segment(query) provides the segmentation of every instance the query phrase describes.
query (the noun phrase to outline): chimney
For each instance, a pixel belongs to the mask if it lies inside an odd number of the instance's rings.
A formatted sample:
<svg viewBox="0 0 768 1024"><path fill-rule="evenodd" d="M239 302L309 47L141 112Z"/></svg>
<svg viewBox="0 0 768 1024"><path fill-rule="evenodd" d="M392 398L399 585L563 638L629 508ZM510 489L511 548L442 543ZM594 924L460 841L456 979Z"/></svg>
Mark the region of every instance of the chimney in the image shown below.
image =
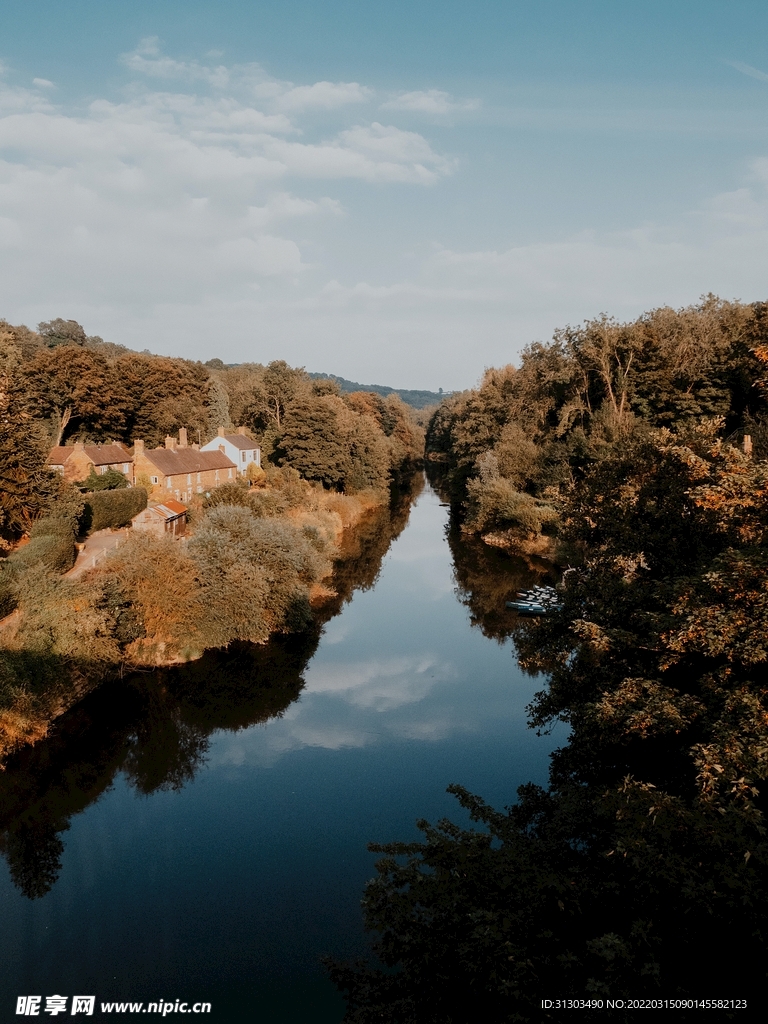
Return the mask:
<svg viewBox="0 0 768 1024"><path fill-rule="evenodd" d="M185 448L188 446L187 429L183 427L179 429L179 437L178 446L181 448Z"/></svg>
<svg viewBox="0 0 768 1024"><path fill-rule="evenodd" d="M743 442L743 448L744 454L748 457L750 457L752 453L752 440L751 435L744 435Z"/></svg>
<svg viewBox="0 0 768 1024"><path fill-rule="evenodd" d="M171 436L166 436L165 441L165 448L171 450L175 450L177 443L175 438Z"/></svg>
<svg viewBox="0 0 768 1024"><path fill-rule="evenodd" d="M225 435L225 428L221 425L218 429L218 436L220 437L224 437Z"/></svg>
<svg viewBox="0 0 768 1024"><path fill-rule="evenodd" d="M225 446L223 445L219 445L217 449L223 453L225 453Z"/></svg>
<svg viewBox="0 0 768 1024"><path fill-rule="evenodd" d="M84 450L84 443L82 442L75 442L74 445L74 450L79 452L83 452Z"/></svg>
<svg viewBox="0 0 768 1024"><path fill-rule="evenodd" d="M134 456L144 453L144 440L134 440Z"/></svg>
<svg viewBox="0 0 768 1024"><path fill-rule="evenodd" d="M247 432L246 427L241 425L237 429L237 434L243 436L247 436Z"/></svg>
<svg viewBox="0 0 768 1024"><path fill-rule="evenodd" d="M201 446L197 443L192 442L191 448L197 451L199 451Z"/></svg>

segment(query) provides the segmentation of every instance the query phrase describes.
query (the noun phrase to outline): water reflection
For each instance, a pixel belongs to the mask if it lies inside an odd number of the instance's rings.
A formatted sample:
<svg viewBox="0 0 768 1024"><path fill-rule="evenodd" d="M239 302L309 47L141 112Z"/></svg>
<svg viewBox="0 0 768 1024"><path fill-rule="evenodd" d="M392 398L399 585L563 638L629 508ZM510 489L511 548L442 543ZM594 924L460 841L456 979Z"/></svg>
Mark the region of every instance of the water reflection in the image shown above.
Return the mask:
<svg viewBox="0 0 768 1024"><path fill-rule="evenodd" d="M64 844L62 836L69 828L70 818L103 796L120 772L140 795L181 790L207 761L211 734L220 729L235 732L282 716L305 687L304 671L317 649L324 627L358 591L374 587L386 550L407 524L411 503L424 486L420 476L394 495L390 507L369 515L355 532L346 538L333 574L335 596L316 609L312 628L298 635L275 637L267 646L233 645L225 651L209 651L201 660L170 669L131 674L111 681L91 694L58 721L49 738L14 755L0 775L0 850L7 860L13 881L28 899L39 899L50 890L59 877Z"/></svg>

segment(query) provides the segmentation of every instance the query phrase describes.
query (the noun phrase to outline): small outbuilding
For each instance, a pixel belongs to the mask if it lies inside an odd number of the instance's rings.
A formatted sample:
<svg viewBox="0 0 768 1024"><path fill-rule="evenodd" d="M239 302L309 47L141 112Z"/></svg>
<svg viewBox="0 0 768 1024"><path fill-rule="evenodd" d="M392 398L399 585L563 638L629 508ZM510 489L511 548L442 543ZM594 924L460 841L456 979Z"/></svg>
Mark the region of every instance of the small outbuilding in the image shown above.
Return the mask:
<svg viewBox="0 0 768 1024"><path fill-rule="evenodd" d="M169 499L162 503L149 506L133 518L132 523L133 529L142 530L160 536L168 534L175 538L183 536L186 530L187 508L179 502L172 499Z"/></svg>

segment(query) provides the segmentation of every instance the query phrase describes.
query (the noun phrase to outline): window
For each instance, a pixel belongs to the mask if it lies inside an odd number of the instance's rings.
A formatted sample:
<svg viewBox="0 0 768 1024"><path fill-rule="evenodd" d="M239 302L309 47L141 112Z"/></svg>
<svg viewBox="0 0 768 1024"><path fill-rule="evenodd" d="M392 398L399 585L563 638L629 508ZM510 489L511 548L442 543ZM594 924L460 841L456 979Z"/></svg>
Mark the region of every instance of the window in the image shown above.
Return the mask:
<svg viewBox="0 0 768 1024"><path fill-rule="evenodd" d="M228 478L231 479L232 475L232 471L230 468L228 471Z"/></svg>
<svg viewBox="0 0 768 1024"><path fill-rule="evenodd" d="M246 453L244 450L242 453L242 462L245 462L246 460Z"/></svg>
<svg viewBox="0 0 768 1024"><path fill-rule="evenodd" d="M190 486L192 482L192 479L191 474L188 474L187 477L187 485Z"/></svg>
<svg viewBox="0 0 768 1024"><path fill-rule="evenodd" d="M154 484L154 485L158 484L158 477L156 476L152 476L151 479L152 484Z"/></svg>
<svg viewBox="0 0 768 1024"><path fill-rule="evenodd" d="M123 467L123 473L126 474L129 472L129 464L124 464Z"/></svg>
<svg viewBox="0 0 768 1024"><path fill-rule="evenodd" d="M197 474L197 483L200 484L201 482L201 474L199 471ZM198 494L200 491L200 489L198 489Z"/></svg>

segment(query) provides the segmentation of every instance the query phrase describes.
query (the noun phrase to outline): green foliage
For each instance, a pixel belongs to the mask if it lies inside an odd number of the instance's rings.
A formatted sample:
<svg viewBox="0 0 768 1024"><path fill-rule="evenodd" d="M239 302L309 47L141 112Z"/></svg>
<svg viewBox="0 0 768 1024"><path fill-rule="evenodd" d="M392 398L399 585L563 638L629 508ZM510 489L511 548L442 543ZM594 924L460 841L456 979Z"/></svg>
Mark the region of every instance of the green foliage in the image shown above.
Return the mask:
<svg viewBox="0 0 768 1024"><path fill-rule="evenodd" d="M71 344L62 344L51 348L41 348L24 367L23 374L29 407L36 415L51 421L54 434L54 443L60 444L65 436L76 428L80 435L96 440L105 440L115 435L123 436L127 399L121 378L102 355Z"/></svg>
<svg viewBox="0 0 768 1024"><path fill-rule="evenodd" d="M16 589L15 585L16 581L16 574L14 568L13 563L6 559L0 560L0 618L7 616L15 609L17 604Z"/></svg>
<svg viewBox="0 0 768 1024"><path fill-rule="evenodd" d="M499 477L485 481L481 479L469 481L467 487L468 497L467 530L486 532L494 530L517 530L523 535L542 533L557 522L557 511L544 502L516 489L508 479Z"/></svg>
<svg viewBox="0 0 768 1024"><path fill-rule="evenodd" d="M148 447L163 445L166 435L176 435L182 426L191 432L190 441L200 436L202 440L209 434L211 402L219 414L220 394L213 395L209 389L209 372L200 364L179 359L135 353L129 353L117 358L114 366L125 394L126 414L124 435L126 440L143 439Z"/></svg>
<svg viewBox="0 0 768 1024"><path fill-rule="evenodd" d="M45 465L47 455L45 434L40 425L33 422L28 409L23 376L21 372L21 351L10 331L0 330L0 541L14 541L27 531L35 517L40 514L45 502L45 493L51 486L50 474Z"/></svg>
<svg viewBox="0 0 768 1024"><path fill-rule="evenodd" d="M481 460L493 455L500 477L509 480L514 489L552 502L547 492L567 493L594 465L602 464L613 449L619 459L626 445L647 436L650 430L673 426L677 431L720 416L725 433L754 431L760 444L759 424L767 400L757 385L764 371L759 354L768 330L765 304L741 305L706 296L699 305L679 310L662 308L643 315L636 322L622 325L605 316L557 332L551 345L533 344L522 353L521 366L487 370L478 389L449 398L434 413L427 431L427 458L447 467L447 484L457 498L467 498L467 481L481 476ZM470 490L470 522L483 522L475 515L479 489Z"/></svg>
<svg viewBox="0 0 768 1024"><path fill-rule="evenodd" d="M85 495L85 508L82 524L85 532L92 532L108 528L117 528L128 525L134 516L147 507L147 490L138 486L131 488L97 492Z"/></svg>
<svg viewBox="0 0 768 1024"><path fill-rule="evenodd" d="M74 535L68 527L65 533L59 535L48 533L39 535L17 550L8 560L18 572L22 573L30 568L39 564L44 566L52 572L61 573L65 572L74 566L76 554L74 543Z"/></svg>
<svg viewBox="0 0 768 1024"><path fill-rule="evenodd" d="M327 488L343 489L345 480L352 468L344 421L341 414L344 407L342 402L332 396L321 396L312 401L307 400L295 403L286 414L283 424L278 457L281 464L290 466L306 479L321 482Z"/></svg>
<svg viewBox="0 0 768 1024"><path fill-rule="evenodd" d="M80 489L87 492L93 492L103 490L111 490L128 487L128 481L124 475L118 471L113 469L108 469L105 473L99 474L95 472L93 467L91 467L88 477L77 484Z"/></svg>
<svg viewBox="0 0 768 1024"><path fill-rule="evenodd" d="M217 630L218 647L236 639L262 640L273 631L294 631L306 628L311 619L308 596L309 588L323 576L329 568L310 538L297 526L287 521L256 517L243 507L221 506L207 512L189 545L190 554L201 567L201 575L206 595L206 607L211 609L212 626Z"/></svg>

